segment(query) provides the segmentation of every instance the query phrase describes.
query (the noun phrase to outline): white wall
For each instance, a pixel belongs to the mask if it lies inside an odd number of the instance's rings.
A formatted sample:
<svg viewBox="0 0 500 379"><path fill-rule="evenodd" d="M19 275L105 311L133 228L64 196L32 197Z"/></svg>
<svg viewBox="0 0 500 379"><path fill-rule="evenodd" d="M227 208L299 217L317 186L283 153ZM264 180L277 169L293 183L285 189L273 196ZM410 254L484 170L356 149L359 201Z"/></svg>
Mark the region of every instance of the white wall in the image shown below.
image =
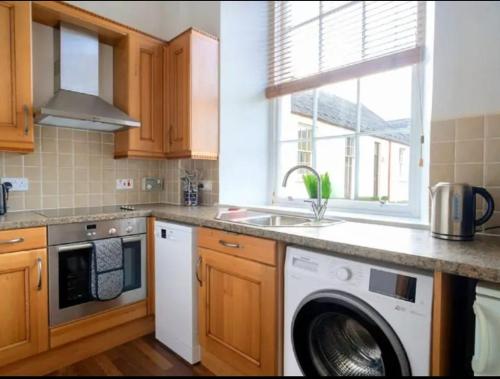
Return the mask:
<svg viewBox="0 0 500 379"><path fill-rule="evenodd" d="M435 11L434 86L432 120L439 120L456 118L481 114L500 113L500 2L494 1L436 1Z"/></svg>
<svg viewBox="0 0 500 379"><path fill-rule="evenodd" d="M265 204L270 196L268 183L270 179L269 148L270 139L269 104L265 98L264 91L267 81L267 2L251 1L242 2L232 1L221 2L220 23L220 163L219 171L220 189L220 204Z"/></svg>
<svg viewBox="0 0 500 379"><path fill-rule="evenodd" d="M66 1L69 3L116 21L130 26L160 38L167 40L171 39L183 31L192 26L217 36L219 35L219 17L220 1L174 1Z"/></svg>

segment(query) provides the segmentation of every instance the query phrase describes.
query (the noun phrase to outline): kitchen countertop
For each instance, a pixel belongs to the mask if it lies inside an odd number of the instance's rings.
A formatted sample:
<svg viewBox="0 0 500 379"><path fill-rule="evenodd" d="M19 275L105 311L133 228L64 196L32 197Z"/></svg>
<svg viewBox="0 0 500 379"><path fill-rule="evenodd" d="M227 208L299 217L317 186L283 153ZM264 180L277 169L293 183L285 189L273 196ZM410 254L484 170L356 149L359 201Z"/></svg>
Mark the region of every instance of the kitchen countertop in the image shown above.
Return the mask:
<svg viewBox="0 0 500 379"><path fill-rule="evenodd" d="M134 205L135 211L124 211L117 207L106 207L52 210L32 212L13 212L0 217L0 230L69 223L108 220L122 218L153 216L171 221L208 227L281 241L303 247L337 253L348 256L386 262L428 270L436 270L492 282L500 283L500 236L477 235L474 242L460 242L439 240L431 237L428 230L353 222L345 222L323 227L258 227L213 219L220 208L202 206L193 208L162 204Z"/></svg>

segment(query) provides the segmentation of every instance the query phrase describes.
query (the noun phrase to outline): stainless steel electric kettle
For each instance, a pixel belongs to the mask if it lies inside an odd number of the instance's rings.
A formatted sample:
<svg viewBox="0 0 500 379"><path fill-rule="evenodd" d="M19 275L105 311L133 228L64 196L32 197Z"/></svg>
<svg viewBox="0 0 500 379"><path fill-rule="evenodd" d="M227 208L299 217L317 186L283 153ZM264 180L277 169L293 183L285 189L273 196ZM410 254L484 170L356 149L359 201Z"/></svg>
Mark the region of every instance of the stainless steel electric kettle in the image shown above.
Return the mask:
<svg viewBox="0 0 500 379"><path fill-rule="evenodd" d="M431 228L432 236L443 239L463 241L466 240L472 240L477 226L482 225L490 219L494 210L494 201L490 193L485 189L481 187L474 187L464 183L452 183L440 182L430 189L432 199L431 214ZM486 200L487 208L484 214L478 219L476 219L476 195L480 195Z"/></svg>

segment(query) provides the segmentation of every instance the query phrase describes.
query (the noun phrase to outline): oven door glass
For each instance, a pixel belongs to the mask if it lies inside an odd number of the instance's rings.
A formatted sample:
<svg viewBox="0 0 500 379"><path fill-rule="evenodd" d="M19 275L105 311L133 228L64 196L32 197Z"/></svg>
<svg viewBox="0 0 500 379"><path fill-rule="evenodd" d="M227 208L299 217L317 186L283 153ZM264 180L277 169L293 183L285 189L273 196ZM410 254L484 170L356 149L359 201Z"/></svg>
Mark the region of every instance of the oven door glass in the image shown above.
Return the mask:
<svg viewBox="0 0 500 379"><path fill-rule="evenodd" d="M141 239L131 239L123 238L124 264L124 287L123 292L124 292L140 288L142 285L141 274L142 270L141 263Z"/></svg>
<svg viewBox="0 0 500 379"><path fill-rule="evenodd" d="M87 302L91 300L89 288L90 282L90 271L92 246L86 246L86 247L70 250L59 254L59 307L62 309Z"/></svg>

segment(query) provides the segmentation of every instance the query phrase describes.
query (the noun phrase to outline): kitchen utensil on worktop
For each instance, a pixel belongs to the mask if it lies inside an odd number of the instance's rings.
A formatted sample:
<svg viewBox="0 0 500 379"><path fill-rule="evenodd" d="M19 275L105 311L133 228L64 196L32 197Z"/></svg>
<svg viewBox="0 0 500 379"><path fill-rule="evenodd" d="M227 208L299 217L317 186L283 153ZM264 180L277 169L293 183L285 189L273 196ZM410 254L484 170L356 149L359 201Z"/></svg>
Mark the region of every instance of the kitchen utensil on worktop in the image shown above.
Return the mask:
<svg viewBox="0 0 500 379"><path fill-rule="evenodd" d="M485 188L479 187L475 187L465 183L455 183L441 182L430 188L432 201L431 210L431 230L432 236L442 239L462 241L473 239L477 227L487 222L493 214L494 208L494 201L491 195ZM486 209L483 215L478 219L476 217L476 195L479 195L485 199L486 203Z"/></svg>

